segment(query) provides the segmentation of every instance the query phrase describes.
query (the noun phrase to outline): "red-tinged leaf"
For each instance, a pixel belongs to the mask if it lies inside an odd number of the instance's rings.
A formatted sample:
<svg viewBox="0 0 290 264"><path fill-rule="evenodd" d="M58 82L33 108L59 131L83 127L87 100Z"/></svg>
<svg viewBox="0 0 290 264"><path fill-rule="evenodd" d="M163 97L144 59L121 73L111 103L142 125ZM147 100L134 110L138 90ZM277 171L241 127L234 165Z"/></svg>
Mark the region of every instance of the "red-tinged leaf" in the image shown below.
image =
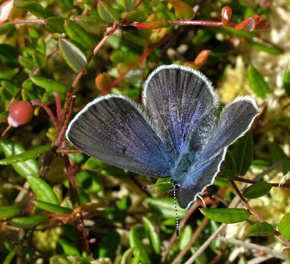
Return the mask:
<svg viewBox="0 0 290 264"><path fill-rule="evenodd" d="M14 216L18 215L22 212L21 211L18 207L14 206L1 206L0 209L0 220L10 218Z"/></svg>
<svg viewBox="0 0 290 264"><path fill-rule="evenodd" d="M222 9L221 13L222 21L222 22L224 26L228 26L229 23L231 19L232 11L230 7L228 6L224 6Z"/></svg>
<svg viewBox="0 0 290 264"><path fill-rule="evenodd" d="M86 57L80 49L72 43L66 39L60 38L59 41L59 48L65 60L72 70L76 72L77 73L81 72L85 67L87 63Z"/></svg>
<svg viewBox="0 0 290 264"><path fill-rule="evenodd" d="M68 215L73 213L73 210L71 208L63 207L50 203L49 203L42 201L38 200L34 200L35 205L39 208L41 209L55 213Z"/></svg>
<svg viewBox="0 0 290 264"><path fill-rule="evenodd" d="M280 233L281 233L284 238L289 239L290 239L290 214L288 214L284 216L281 220L278 226L278 229Z"/></svg>
<svg viewBox="0 0 290 264"><path fill-rule="evenodd" d="M154 29L165 28L170 26L169 22L165 21L162 20L162 21L145 22L138 22L133 25L137 28L148 29Z"/></svg>
<svg viewBox="0 0 290 264"><path fill-rule="evenodd" d="M0 25L4 23L5 21L9 19L13 8L15 3L15 0L7 0L3 2L0 6Z"/></svg>
<svg viewBox="0 0 290 264"><path fill-rule="evenodd" d="M46 181L41 178L37 176L28 175L27 178L28 184L29 182L30 187L38 198L42 201L57 205L59 205L59 203L58 199L56 195L50 186Z"/></svg>
<svg viewBox="0 0 290 264"><path fill-rule="evenodd" d="M236 30L241 30L243 29L247 31L251 31L250 32L256 29L256 21L253 16L252 16L248 18L243 21L237 25L235 27Z"/></svg>
<svg viewBox="0 0 290 264"><path fill-rule="evenodd" d="M246 189L244 190L243 194L246 198L251 199L259 198L260 197L265 195L272 189L272 185L264 181L260 181L252 185Z"/></svg>
<svg viewBox="0 0 290 264"><path fill-rule="evenodd" d="M261 223L257 223L249 227L249 229L247 233L247 236L269 236L274 231L274 227L270 224L263 222Z"/></svg>
<svg viewBox="0 0 290 264"><path fill-rule="evenodd" d="M170 3L174 6L175 10L175 14L178 19L182 19L191 20L195 17L195 12L194 14L193 8L183 1L179 0L169 0Z"/></svg>
<svg viewBox="0 0 290 264"><path fill-rule="evenodd" d="M229 224L230 223L236 223L244 221L248 219L250 215L246 209L226 208L222 208L206 209L202 208L201 210L202 214L208 218L217 222L225 223Z"/></svg>

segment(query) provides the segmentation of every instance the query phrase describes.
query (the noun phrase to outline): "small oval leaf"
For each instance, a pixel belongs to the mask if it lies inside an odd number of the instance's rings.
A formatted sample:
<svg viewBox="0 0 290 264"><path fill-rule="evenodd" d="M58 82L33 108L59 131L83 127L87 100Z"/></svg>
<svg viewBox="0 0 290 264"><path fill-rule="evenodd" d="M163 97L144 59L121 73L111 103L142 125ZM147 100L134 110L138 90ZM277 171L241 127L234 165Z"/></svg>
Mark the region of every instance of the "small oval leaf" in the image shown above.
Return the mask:
<svg viewBox="0 0 290 264"><path fill-rule="evenodd" d="M71 20L67 20L65 27L67 33L70 39L80 48L85 52L85 51L89 51L93 46L95 43L95 41L93 37L82 27L75 22Z"/></svg>
<svg viewBox="0 0 290 264"><path fill-rule="evenodd" d="M99 14L101 18L102 19L107 22L109 23L113 23L114 22L119 23L119 13L115 10L113 9L107 4L103 1L99 1L97 8Z"/></svg>
<svg viewBox="0 0 290 264"><path fill-rule="evenodd" d="M40 146L40 147L29 150L17 155L13 155L7 158L0 160L0 165L6 165L21 162L36 158L37 157L41 154L44 154L51 150L51 146L45 145L47 146Z"/></svg>
<svg viewBox="0 0 290 264"><path fill-rule="evenodd" d="M154 225L148 218L144 217L142 218L145 229L149 235L150 243L153 249L156 254L159 254L161 249L161 243L160 239L159 234L157 231L156 227Z"/></svg>
<svg viewBox="0 0 290 264"><path fill-rule="evenodd" d="M272 185L264 181L260 181L252 185L246 189L244 190L243 194L246 198L251 199L259 198L260 197L265 195L272 189Z"/></svg>
<svg viewBox="0 0 290 264"><path fill-rule="evenodd" d="M265 99L266 98L266 94L271 92L271 90L269 86L257 69L253 66L250 66L247 71L248 81L249 79L249 84L251 88L257 95L263 99Z"/></svg>
<svg viewBox="0 0 290 264"><path fill-rule="evenodd" d="M274 228L271 224L263 222L261 223L257 223L251 226L250 226L248 231L247 236L267 236L271 234L274 230Z"/></svg>
<svg viewBox="0 0 290 264"><path fill-rule="evenodd" d="M235 161L236 167L236 173L239 175L245 175L250 167L253 159L253 154L254 146L252 134L249 132L244 135L244 136L240 138L236 141L233 153L233 157Z"/></svg>
<svg viewBox="0 0 290 264"><path fill-rule="evenodd" d="M56 195L50 186L46 181L41 178L36 176L28 175L27 178L27 180L31 188L37 197L42 201L48 202L57 205L59 205L59 202Z"/></svg>
<svg viewBox="0 0 290 264"><path fill-rule="evenodd" d="M9 218L17 215L21 213L21 211L18 207L14 206L1 206L0 209L0 220Z"/></svg>
<svg viewBox="0 0 290 264"><path fill-rule="evenodd" d="M236 167L235 160L234 160L232 155L228 149L225 159L221 165L221 172L224 176L225 177L230 180L234 180L236 176Z"/></svg>
<svg viewBox="0 0 290 264"><path fill-rule="evenodd" d="M65 19L62 17L50 17L45 20L46 27L53 32L60 33L65 33L65 26L64 28Z"/></svg>
<svg viewBox="0 0 290 264"><path fill-rule="evenodd" d="M142 10L134 10L126 14L126 20L130 21L131 22L142 22L146 21L148 17L148 13L146 11Z"/></svg>
<svg viewBox="0 0 290 264"><path fill-rule="evenodd" d="M31 174L35 175L39 174L40 168L38 163L35 159L31 159L26 161L11 164L15 171L20 175L26 179L27 175L31 175ZM4 155L5 153L6 158L20 154L26 152L26 151L22 146L7 139L1 139L0 143L3 149Z"/></svg>
<svg viewBox="0 0 290 264"><path fill-rule="evenodd" d="M281 233L284 238L289 239L290 239L290 214L286 214L281 220L278 226L278 229L280 233Z"/></svg>
<svg viewBox="0 0 290 264"><path fill-rule="evenodd" d="M48 91L55 91L61 93L65 93L68 91L68 87L64 84L59 82L52 79L45 78L37 75L31 75L30 78L34 84L38 85L38 86L47 90Z"/></svg>
<svg viewBox="0 0 290 264"><path fill-rule="evenodd" d="M81 26L88 32L95 34L101 34L105 29L108 25L108 24L102 21L97 17L89 16L77 16L72 19Z"/></svg>
<svg viewBox="0 0 290 264"><path fill-rule="evenodd" d="M35 205L41 209L55 213L62 214L72 214L73 212L73 210L71 208L63 207L53 204L38 200L34 200Z"/></svg>
<svg viewBox="0 0 290 264"><path fill-rule="evenodd" d="M151 262L146 249L142 243L140 239L140 233L142 232L141 228L137 227L135 227L130 230L130 238L129 236L130 242L130 247L133 248L134 248L134 255L137 255L137 251L141 252L140 253L140 259L142 263L147 264L151 263Z"/></svg>
<svg viewBox="0 0 290 264"><path fill-rule="evenodd" d="M81 72L85 66L86 66L87 62L86 58L82 51L76 46L72 43L65 39L61 38L59 40L59 48L65 60L72 70L76 72L77 73Z"/></svg>
<svg viewBox="0 0 290 264"><path fill-rule="evenodd" d="M31 228L38 224L39 224L48 220L49 218L45 216L34 216L30 217L23 217L13 218L10 223L13 226L21 228Z"/></svg>
<svg viewBox="0 0 290 264"><path fill-rule="evenodd" d="M45 18L46 16L46 11L44 7L37 3L32 3L26 2L28 3L21 4L16 7L21 8L22 8L30 12L37 17Z"/></svg>
<svg viewBox="0 0 290 264"><path fill-rule="evenodd" d="M201 210L202 214L208 218L217 222L225 223L229 224L230 223L236 223L244 221L248 219L250 215L246 209L228 208L220 208L206 209L202 208Z"/></svg>

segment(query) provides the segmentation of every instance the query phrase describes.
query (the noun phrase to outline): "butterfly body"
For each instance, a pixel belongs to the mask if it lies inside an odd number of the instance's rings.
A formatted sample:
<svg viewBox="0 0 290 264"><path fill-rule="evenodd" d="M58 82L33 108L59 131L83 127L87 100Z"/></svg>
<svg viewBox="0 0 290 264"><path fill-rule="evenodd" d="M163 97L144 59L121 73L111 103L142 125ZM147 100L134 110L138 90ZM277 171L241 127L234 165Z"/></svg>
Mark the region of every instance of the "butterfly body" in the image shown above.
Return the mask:
<svg viewBox="0 0 290 264"><path fill-rule="evenodd" d="M66 135L70 142L87 154L110 164L141 174L157 178L164 178L171 177L171 181L179 188L177 199L181 208L188 208L191 203L202 190L213 182L223 160L228 146L249 129L258 112L255 101L248 96L238 98L223 109L219 122L216 114L219 98L210 83L204 75L187 67L176 65L158 67L147 79L143 94L143 100L144 108L124 96L108 95L97 99L90 103L73 119L68 128Z"/></svg>

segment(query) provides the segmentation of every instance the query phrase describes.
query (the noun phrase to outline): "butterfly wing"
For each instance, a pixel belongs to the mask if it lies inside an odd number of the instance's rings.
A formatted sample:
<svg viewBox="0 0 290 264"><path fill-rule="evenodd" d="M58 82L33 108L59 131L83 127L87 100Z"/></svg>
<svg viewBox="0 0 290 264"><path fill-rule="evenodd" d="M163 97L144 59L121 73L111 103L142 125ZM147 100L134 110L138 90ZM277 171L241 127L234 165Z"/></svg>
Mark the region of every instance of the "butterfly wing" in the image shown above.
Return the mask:
<svg viewBox="0 0 290 264"><path fill-rule="evenodd" d="M178 65L172 65L168 66L161 66L150 75L147 80L144 88L143 99L146 110L154 127L172 154L177 157L185 151L191 132L196 124L198 119L203 115L205 111L216 106L218 102L218 97L206 77L199 72L192 70L191 68Z"/></svg>
<svg viewBox="0 0 290 264"><path fill-rule="evenodd" d="M66 134L67 139L78 148L87 154L112 165L138 173L154 177L170 177L170 169L174 163L172 158L167 148L155 132L150 124L149 120L137 104L125 97L108 95L97 99L89 104L71 121Z"/></svg>
<svg viewBox="0 0 290 264"><path fill-rule="evenodd" d="M233 102L225 106L225 107L221 113L220 118L216 132L210 142L201 155L201 160L208 160L217 155L222 150L226 148L230 145L238 138L244 135L250 128L255 118L259 114L258 109L255 100L249 96L245 96L236 98Z"/></svg>
<svg viewBox="0 0 290 264"><path fill-rule="evenodd" d="M220 168L220 165L224 158L226 150L223 150L222 152L210 160L202 164L198 164L192 168L192 172L187 175L182 182L178 191L177 199L179 204L181 208L188 209L191 204L196 198L197 195L202 192L205 188L213 183L216 176Z"/></svg>

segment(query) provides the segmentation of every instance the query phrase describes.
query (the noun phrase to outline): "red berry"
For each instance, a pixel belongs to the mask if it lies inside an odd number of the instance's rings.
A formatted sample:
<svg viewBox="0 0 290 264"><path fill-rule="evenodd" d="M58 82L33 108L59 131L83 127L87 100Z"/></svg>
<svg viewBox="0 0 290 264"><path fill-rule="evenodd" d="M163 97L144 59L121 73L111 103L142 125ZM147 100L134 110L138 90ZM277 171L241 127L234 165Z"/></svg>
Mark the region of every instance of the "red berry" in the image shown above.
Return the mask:
<svg viewBox="0 0 290 264"><path fill-rule="evenodd" d="M14 126L12 127L17 127L24 124L28 123L32 118L33 114L33 106L31 102L25 101L19 101L15 103L10 107L9 117L8 115L8 121L9 125Z"/></svg>

